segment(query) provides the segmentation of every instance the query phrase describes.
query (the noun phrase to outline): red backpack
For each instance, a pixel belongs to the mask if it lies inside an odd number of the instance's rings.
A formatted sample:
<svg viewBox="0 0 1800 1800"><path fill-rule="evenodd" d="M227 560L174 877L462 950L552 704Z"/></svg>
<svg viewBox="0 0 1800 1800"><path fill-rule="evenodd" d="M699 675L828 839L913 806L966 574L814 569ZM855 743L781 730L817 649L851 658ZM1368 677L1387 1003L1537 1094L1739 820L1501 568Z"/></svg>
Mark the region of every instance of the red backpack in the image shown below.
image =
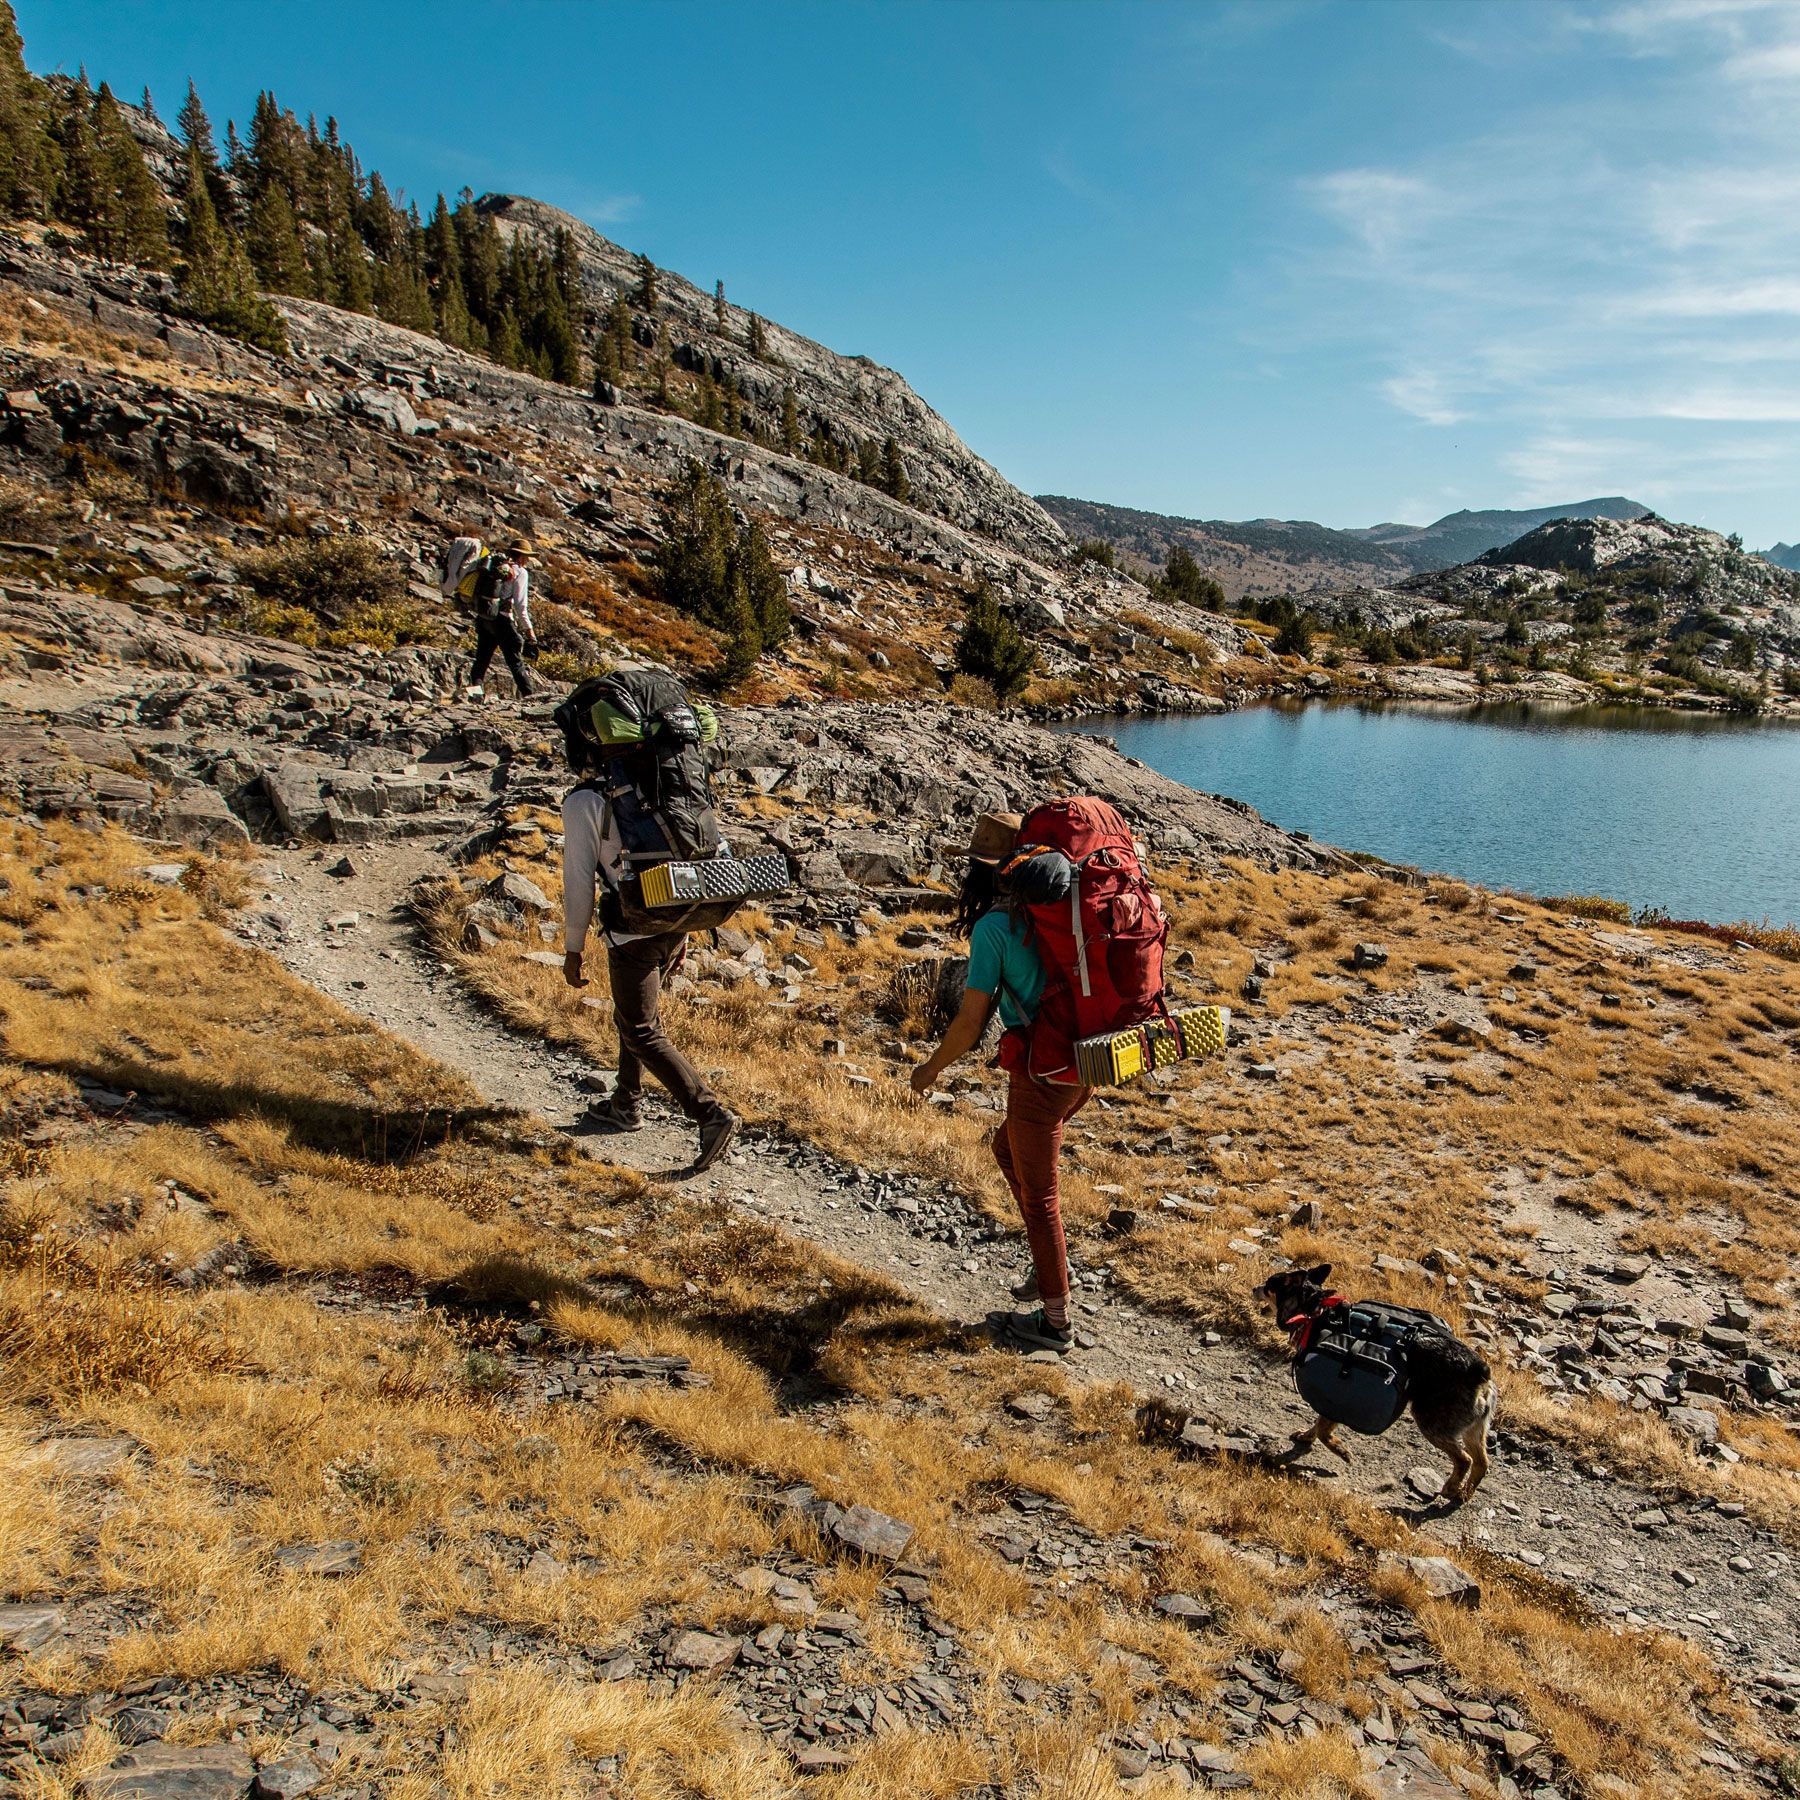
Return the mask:
<svg viewBox="0 0 1800 1800"><path fill-rule="evenodd" d="M1002 1061L1011 1067L1023 1049L1029 1073L1042 1081L1076 1084L1075 1040L1126 1028L1165 1013L1163 958L1170 925L1159 898L1144 872L1129 827L1111 804L1081 795L1040 806L1024 817L1007 874L1047 851L1059 852L1073 868L1068 898L1027 907L1046 979L1037 1015L1022 1045L1003 1051Z"/></svg>

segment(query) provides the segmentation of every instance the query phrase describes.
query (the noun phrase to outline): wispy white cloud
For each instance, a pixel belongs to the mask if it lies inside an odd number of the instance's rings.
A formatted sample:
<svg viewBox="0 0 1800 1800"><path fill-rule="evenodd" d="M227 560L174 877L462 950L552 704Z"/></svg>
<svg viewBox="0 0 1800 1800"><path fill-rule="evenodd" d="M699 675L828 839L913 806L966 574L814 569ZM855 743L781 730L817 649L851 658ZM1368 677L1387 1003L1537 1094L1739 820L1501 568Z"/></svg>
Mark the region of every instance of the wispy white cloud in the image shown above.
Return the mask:
<svg viewBox="0 0 1800 1800"><path fill-rule="evenodd" d="M1444 375L1430 370L1419 370L1390 378L1382 384L1382 392L1393 405L1429 424L1443 426L1451 425L1466 417L1467 413L1452 401Z"/></svg>
<svg viewBox="0 0 1800 1800"><path fill-rule="evenodd" d="M1730 283L1711 281L1685 281L1627 299L1622 310L1640 315L1703 319L1800 315L1800 277L1753 277Z"/></svg>
<svg viewBox="0 0 1800 1800"><path fill-rule="evenodd" d="M1417 175L1373 168L1340 170L1317 178L1310 186L1319 203L1377 256L1387 256L1403 242L1420 234L1440 209L1440 197L1432 184Z"/></svg>
<svg viewBox="0 0 1800 1800"><path fill-rule="evenodd" d="M1532 105L1389 163L1330 169L1300 183L1301 199L1334 230L1300 262L1309 301L1367 366L1371 390L1409 420L1498 437L1500 468L1517 482L1519 502L1624 490L1654 503L1679 501L1685 484L1752 482L1774 495L1787 456L1800 460L1800 207L1800 145L1789 106L1746 84L1800 71L1800 5L1791 0L1639 0L1560 15L1561 51L1584 59L1579 96ZM1495 55L1520 54L1510 38Z"/></svg>
<svg viewBox="0 0 1800 1800"><path fill-rule="evenodd" d="M569 208L578 216L598 229L627 222L637 215L642 205L642 197L634 193L620 193L585 198Z"/></svg>

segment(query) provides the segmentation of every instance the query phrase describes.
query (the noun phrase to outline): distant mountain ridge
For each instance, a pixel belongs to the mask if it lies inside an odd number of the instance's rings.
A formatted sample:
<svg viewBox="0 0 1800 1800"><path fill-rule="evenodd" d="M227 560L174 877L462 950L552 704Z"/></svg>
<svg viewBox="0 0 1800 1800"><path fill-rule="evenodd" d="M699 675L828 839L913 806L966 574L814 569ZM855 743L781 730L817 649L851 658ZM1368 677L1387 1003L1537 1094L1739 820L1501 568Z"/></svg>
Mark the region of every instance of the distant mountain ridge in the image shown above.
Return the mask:
<svg viewBox="0 0 1800 1800"><path fill-rule="evenodd" d="M1758 553L1765 560L1777 567L1793 571L1800 571L1800 543L1777 543L1769 549Z"/></svg>
<svg viewBox="0 0 1800 1800"><path fill-rule="evenodd" d="M1628 521L1644 516L1649 508L1617 495L1537 509L1458 511L1424 527L1395 522L1354 529L1329 528L1313 522L1264 518L1250 521L1188 519L1060 496L1037 496L1040 505L1075 538L1105 540L1130 561L1160 567L1175 544L1182 544L1234 600L1248 593L1303 592L1361 584L1383 584L1461 564L1558 518L1606 518Z"/></svg>

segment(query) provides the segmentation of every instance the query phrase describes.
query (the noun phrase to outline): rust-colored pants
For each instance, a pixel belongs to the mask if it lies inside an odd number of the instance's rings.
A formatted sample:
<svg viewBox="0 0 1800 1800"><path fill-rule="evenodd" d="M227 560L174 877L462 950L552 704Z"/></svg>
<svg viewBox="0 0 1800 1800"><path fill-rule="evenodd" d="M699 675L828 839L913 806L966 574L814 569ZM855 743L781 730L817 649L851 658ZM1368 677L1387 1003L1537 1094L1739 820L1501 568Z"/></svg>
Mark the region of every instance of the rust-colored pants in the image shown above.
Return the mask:
<svg viewBox="0 0 1800 1800"><path fill-rule="evenodd" d="M1059 1199L1059 1161L1065 1123L1092 1097L1090 1088L1042 1083L1033 1079L1021 1066L1011 1069L1007 1113L992 1140L993 1154L1017 1202L1028 1238L1041 1299L1051 1301L1066 1300L1070 1287Z"/></svg>

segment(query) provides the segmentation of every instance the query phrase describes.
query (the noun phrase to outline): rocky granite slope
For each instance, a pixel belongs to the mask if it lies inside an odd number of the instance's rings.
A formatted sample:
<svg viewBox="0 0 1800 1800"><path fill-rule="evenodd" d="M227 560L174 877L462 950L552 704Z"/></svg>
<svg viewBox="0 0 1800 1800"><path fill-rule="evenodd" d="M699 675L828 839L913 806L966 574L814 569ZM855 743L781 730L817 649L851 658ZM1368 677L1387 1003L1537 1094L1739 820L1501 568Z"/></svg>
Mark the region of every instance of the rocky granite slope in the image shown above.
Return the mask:
<svg viewBox="0 0 1800 1800"><path fill-rule="evenodd" d="M0 791L10 808L42 816L104 817L152 837L197 846L293 839L349 845L402 838L468 836L523 803L555 807L565 784L542 704L528 715L458 700L458 656L413 645L383 655L294 647L234 631L191 631L152 606L9 582L0 655L10 667L0 686ZM758 838L797 856L812 890L901 889L936 874L978 811L1053 791L1093 790L1113 797L1159 850L1211 860L1233 855L1268 865L1330 866L1334 854L1279 831L1236 802L1194 793L1091 738L1055 735L1019 720L925 705L866 707L795 701L776 707L727 710L727 788L746 803L738 838Z"/></svg>

